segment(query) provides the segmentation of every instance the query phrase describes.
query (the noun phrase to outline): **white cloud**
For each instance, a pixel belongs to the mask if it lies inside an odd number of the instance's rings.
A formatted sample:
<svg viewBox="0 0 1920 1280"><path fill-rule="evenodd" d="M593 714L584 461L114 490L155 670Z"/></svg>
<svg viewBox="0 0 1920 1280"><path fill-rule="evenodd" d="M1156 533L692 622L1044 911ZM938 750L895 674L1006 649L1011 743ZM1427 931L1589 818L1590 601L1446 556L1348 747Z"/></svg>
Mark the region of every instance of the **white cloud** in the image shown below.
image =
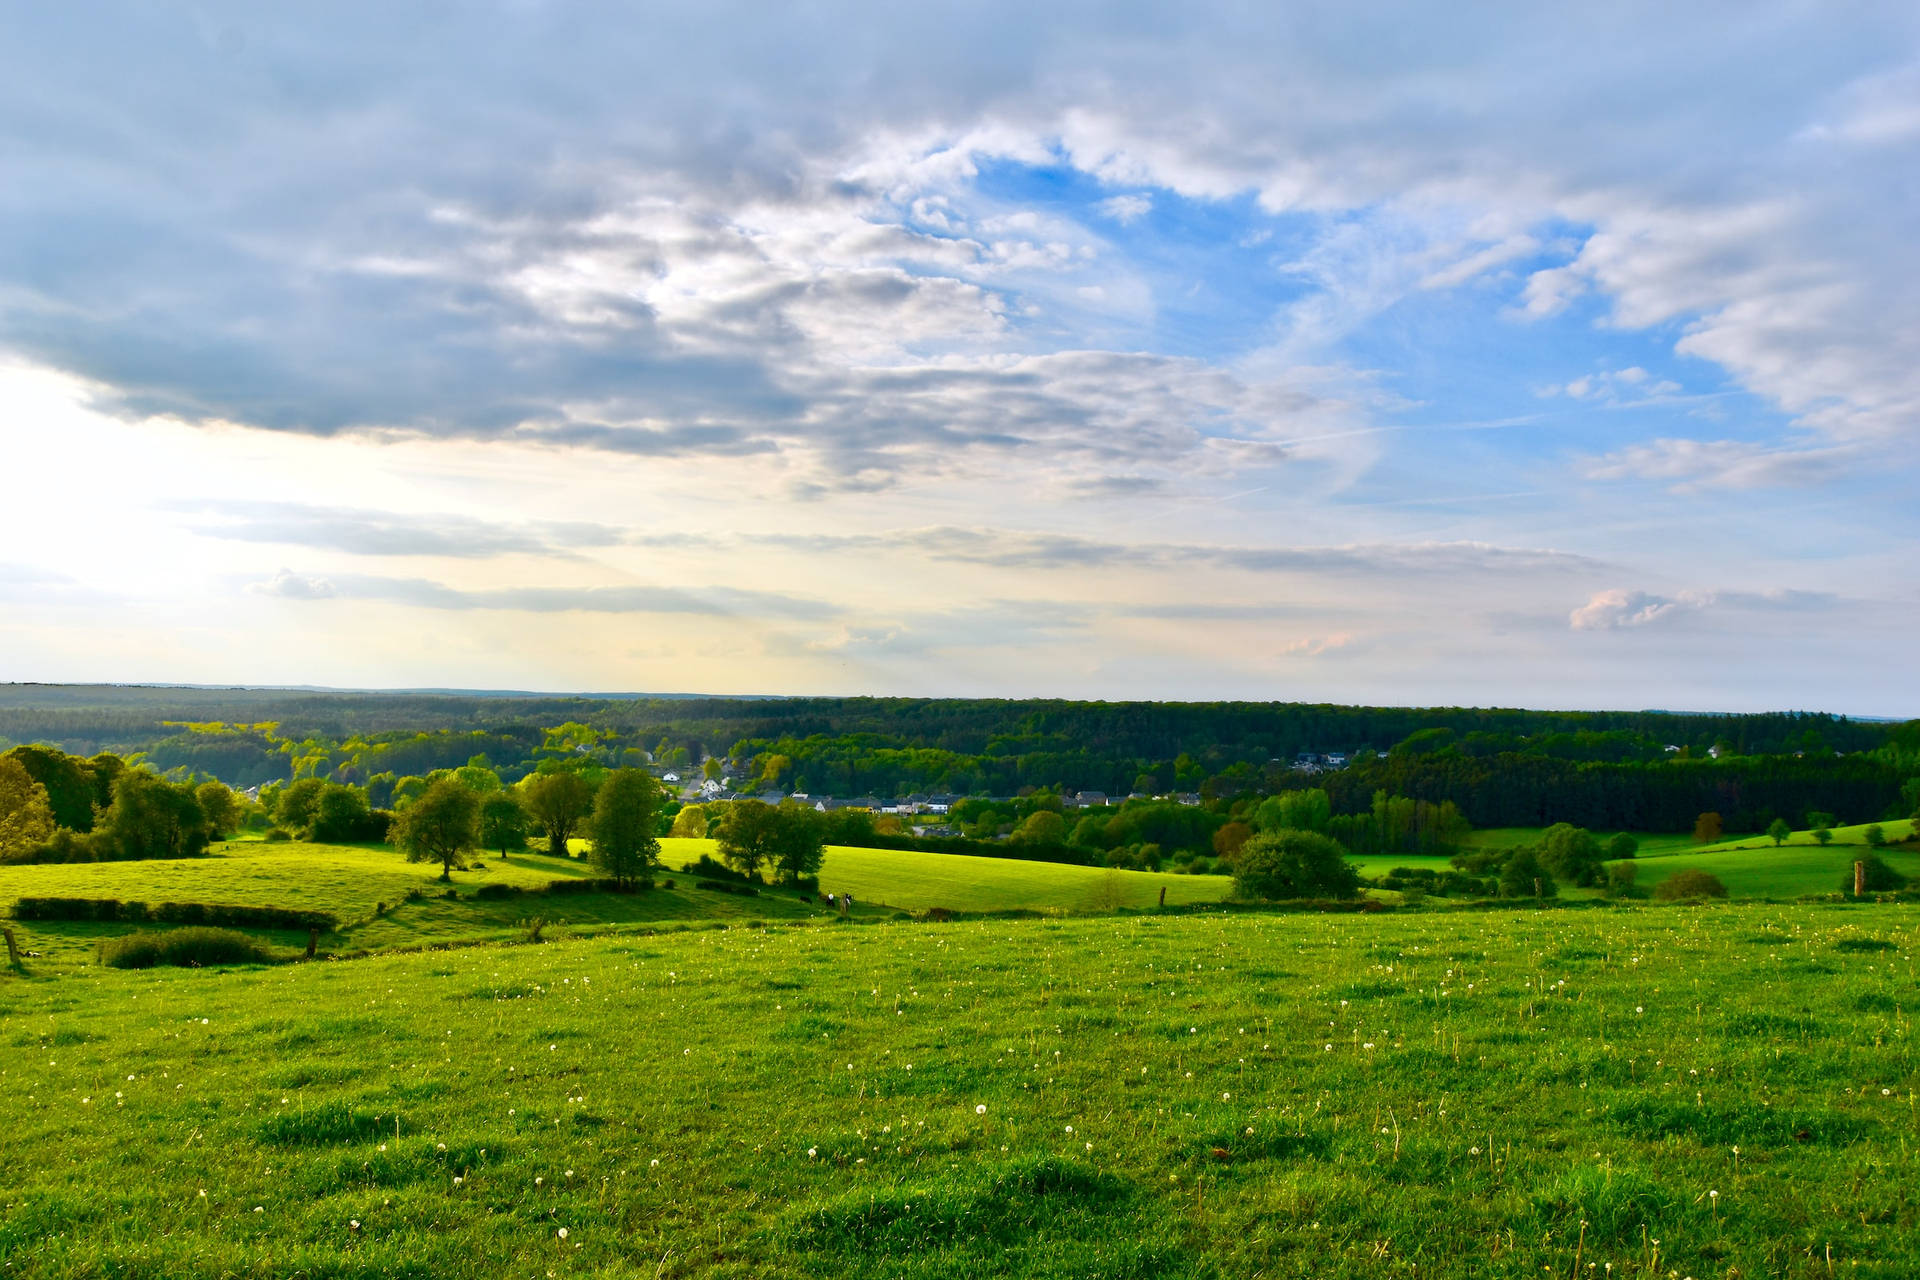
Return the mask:
<svg viewBox="0 0 1920 1280"><path fill-rule="evenodd" d="M1661 438L1588 460L1582 469L1588 478L1601 481L1648 480L1666 483L1673 492L1686 493L1710 489L1742 490L1779 487L1814 487L1829 483L1858 463L1858 452L1846 447L1772 448L1746 441Z"/></svg>
<svg viewBox="0 0 1920 1280"><path fill-rule="evenodd" d="M1152 195L1144 193L1132 193L1111 197L1098 203L1095 207L1101 215L1124 225L1129 224L1151 212L1153 205Z"/></svg>

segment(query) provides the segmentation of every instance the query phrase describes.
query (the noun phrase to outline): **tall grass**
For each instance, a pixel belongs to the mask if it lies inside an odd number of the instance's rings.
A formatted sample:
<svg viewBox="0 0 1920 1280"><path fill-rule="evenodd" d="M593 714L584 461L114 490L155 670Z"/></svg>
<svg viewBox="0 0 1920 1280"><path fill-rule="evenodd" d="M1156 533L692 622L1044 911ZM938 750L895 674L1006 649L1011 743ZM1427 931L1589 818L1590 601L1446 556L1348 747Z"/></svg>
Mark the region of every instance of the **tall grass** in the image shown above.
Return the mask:
<svg viewBox="0 0 1920 1280"><path fill-rule="evenodd" d="M103 941L98 945L98 958L106 967L122 969L145 969L157 966L198 967L218 965L275 963L277 957L269 946L250 936L230 930L205 927L190 927L165 932L147 931Z"/></svg>

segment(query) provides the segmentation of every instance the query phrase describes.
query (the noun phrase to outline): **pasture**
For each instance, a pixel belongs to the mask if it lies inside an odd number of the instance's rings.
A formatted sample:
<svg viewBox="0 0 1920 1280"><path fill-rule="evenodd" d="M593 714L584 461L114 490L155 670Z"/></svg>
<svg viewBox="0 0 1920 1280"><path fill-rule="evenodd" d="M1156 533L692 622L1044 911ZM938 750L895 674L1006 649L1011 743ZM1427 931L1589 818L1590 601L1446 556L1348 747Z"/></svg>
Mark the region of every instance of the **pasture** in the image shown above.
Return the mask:
<svg viewBox="0 0 1920 1280"><path fill-rule="evenodd" d="M663 877L676 885L640 895L590 894L475 899L474 891L491 883L536 890L554 880L593 876L590 863L531 853L481 855L478 867L455 874L450 899L435 867L407 863L397 851L383 847L247 841L215 846L212 855L200 859L0 867L0 906L27 896L110 898L151 903L181 901L278 906L333 911L343 923L321 939L328 951L380 950L459 939L516 936L536 917L559 929L623 924L694 925L707 923L828 918L833 911L771 884L756 898L701 890L678 867L718 851L711 840L663 839ZM854 894L858 919L937 907L967 911L1035 909L1092 911L1154 906L1164 885L1169 905L1220 900L1232 886L1226 877L1169 875L914 852L830 847L821 876L822 890ZM125 924L30 922L17 926L24 943L59 968L90 964L95 941L130 931ZM304 934L263 934L283 947L305 946Z"/></svg>
<svg viewBox="0 0 1920 1280"><path fill-rule="evenodd" d="M240 1274L322 1276L1441 1276L1527 1275L1908 1277L1920 1270L1920 1113L1915 1097L1916 916L1909 905L1721 905L1357 916L1227 915L845 925L822 921L233 970L82 971L0 981L0 1118L11 1138L0 1215L0 1268L9 1276Z"/></svg>

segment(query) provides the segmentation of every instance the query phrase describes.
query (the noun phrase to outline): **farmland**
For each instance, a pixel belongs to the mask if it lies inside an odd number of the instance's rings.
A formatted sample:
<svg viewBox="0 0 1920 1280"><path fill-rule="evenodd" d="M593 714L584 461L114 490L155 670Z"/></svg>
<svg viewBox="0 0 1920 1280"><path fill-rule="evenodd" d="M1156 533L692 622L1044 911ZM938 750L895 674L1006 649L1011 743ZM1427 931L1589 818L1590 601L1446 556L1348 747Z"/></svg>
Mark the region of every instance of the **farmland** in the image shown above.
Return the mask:
<svg viewBox="0 0 1920 1280"><path fill-rule="evenodd" d="M1754 906L1341 917L1254 915L786 926L593 939L237 971L80 971L0 985L0 1103L16 1155L0 1208L6 1274L612 1275L1360 1275L1615 1274L1908 1276L1919 1266L1915 929L1910 906Z"/></svg>

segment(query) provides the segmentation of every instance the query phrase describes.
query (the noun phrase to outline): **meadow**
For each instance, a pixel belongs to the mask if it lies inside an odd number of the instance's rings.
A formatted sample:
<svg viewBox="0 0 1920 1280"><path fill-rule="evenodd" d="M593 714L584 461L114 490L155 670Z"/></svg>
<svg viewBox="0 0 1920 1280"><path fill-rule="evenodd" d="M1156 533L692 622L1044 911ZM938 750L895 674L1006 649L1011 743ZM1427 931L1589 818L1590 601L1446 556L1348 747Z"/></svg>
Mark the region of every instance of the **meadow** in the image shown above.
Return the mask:
<svg viewBox="0 0 1920 1280"><path fill-rule="evenodd" d="M587 894L476 899L473 893L489 883L537 890L552 881L594 876L590 863L536 853L488 854L444 885L436 867L408 863L390 847L237 841L215 846L210 856L196 859L0 867L0 905L27 896L106 898L145 902L184 901L277 906L332 911L342 927L321 937L323 951L383 950L452 940L523 935L530 920L540 918L554 931L624 924L688 927L715 923L833 918L833 909L770 884L755 898L702 890L679 867L718 852L713 840L664 839L662 879L674 884L641 895ZM854 894L856 920L937 908L970 912L1017 910L1093 911L1154 906L1163 887L1170 905L1219 901L1232 887L1227 877L1163 875L1044 863L835 846L828 848L820 882L823 891ZM24 946L41 952L46 965L70 970L91 963L96 941L128 932L128 925L90 922L24 922L15 926ZM262 936L283 947L305 947L306 935L263 931Z"/></svg>
<svg viewBox="0 0 1920 1280"><path fill-rule="evenodd" d="M1913 1015L1920 993L1912 906L1719 905L1346 916L1251 914L848 924L821 920L227 970L80 971L0 980L0 1118L10 1137L0 1209L0 1274L15 1276L1256 1276L1910 1276L1920 1271L1920 1134Z"/></svg>

